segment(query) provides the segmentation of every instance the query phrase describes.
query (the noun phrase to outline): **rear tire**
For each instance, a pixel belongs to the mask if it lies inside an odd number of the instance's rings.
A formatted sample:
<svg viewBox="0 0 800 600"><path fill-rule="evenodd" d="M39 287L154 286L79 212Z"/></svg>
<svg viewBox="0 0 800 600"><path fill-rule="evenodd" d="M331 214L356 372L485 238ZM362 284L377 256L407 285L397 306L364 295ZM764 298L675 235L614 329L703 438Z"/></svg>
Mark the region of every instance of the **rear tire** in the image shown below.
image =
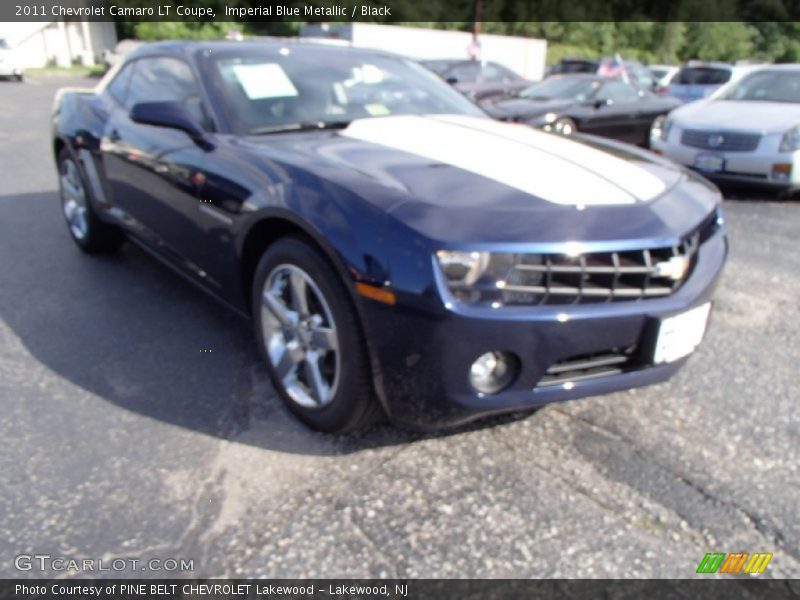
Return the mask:
<svg viewBox="0 0 800 600"><path fill-rule="evenodd" d="M91 192L77 160L64 147L58 155L59 183L62 208L68 227L70 235L79 248L88 253L109 253L118 250L124 241L124 236L118 228L101 220L97 215L92 205Z"/></svg>
<svg viewBox="0 0 800 600"><path fill-rule="evenodd" d="M344 286L326 259L305 240L288 236L277 241L268 248L260 260L254 277L252 303L256 337L275 389L292 412L311 428L328 433L341 433L365 428L375 422L381 414L381 408L375 397L369 362L359 320Z"/></svg>
<svg viewBox="0 0 800 600"><path fill-rule="evenodd" d="M566 136L570 136L577 132L577 126L575 122L571 119L566 117L562 117L557 119L553 124L553 131L562 135Z"/></svg>

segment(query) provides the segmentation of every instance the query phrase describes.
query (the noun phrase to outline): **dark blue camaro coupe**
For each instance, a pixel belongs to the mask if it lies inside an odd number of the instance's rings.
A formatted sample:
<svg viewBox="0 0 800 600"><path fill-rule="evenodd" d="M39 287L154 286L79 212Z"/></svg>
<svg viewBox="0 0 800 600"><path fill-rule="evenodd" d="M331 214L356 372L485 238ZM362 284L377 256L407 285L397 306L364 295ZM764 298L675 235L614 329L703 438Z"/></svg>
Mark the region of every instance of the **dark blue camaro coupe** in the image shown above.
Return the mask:
<svg viewBox="0 0 800 600"><path fill-rule="evenodd" d="M704 337L712 291L728 252L717 190L704 180L663 159L630 146L589 137L570 139L491 119L446 84L411 61L378 52L278 41L270 42L158 43L135 50L93 90L61 90L53 112L53 150L58 164L62 206L72 238L87 253L114 251L129 238L253 321L258 342L275 387L292 411L313 428L334 433L362 426L383 414L398 422L431 428L452 425L485 415L658 382L673 374Z"/></svg>

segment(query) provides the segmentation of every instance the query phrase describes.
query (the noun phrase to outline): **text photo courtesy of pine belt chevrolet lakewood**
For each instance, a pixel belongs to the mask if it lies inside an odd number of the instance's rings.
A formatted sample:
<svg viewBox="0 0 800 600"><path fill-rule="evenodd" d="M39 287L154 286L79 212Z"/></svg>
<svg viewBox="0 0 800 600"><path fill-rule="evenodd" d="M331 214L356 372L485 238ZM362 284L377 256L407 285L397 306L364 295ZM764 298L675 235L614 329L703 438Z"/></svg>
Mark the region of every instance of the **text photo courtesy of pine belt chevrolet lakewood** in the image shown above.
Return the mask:
<svg viewBox="0 0 800 600"><path fill-rule="evenodd" d="M687 104L670 113L659 132L654 132L652 144L653 149L679 163L700 171L707 177L719 183L749 184L789 193L800 189L800 65L788 65L761 66L722 88L708 98Z"/></svg>
<svg viewBox="0 0 800 600"><path fill-rule="evenodd" d="M53 127L63 209L74 242L86 252L113 251L130 238L251 321L272 381L289 408L310 427L331 432L362 427L384 414L396 423L425 428L452 426L488 414L528 409L547 403L664 381L682 365L704 336L714 288L728 253L718 191L708 181L673 163L635 147L597 138L573 139L493 120L438 77L412 61L375 51L274 41L270 42L167 42L143 46L127 56L94 90L63 90L54 101Z"/></svg>

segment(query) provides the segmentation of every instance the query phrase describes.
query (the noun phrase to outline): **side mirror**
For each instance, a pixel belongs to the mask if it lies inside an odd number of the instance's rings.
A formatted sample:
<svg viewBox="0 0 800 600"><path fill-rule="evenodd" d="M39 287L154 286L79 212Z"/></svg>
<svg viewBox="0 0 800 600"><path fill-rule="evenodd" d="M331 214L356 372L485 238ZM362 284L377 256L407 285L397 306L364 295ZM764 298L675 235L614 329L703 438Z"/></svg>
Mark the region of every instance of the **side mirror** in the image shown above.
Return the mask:
<svg viewBox="0 0 800 600"><path fill-rule="evenodd" d="M146 102L134 104L130 112L130 118L136 123L176 129L186 132L193 141L204 150L212 150L214 146L203 129L183 104L176 102Z"/></svg>

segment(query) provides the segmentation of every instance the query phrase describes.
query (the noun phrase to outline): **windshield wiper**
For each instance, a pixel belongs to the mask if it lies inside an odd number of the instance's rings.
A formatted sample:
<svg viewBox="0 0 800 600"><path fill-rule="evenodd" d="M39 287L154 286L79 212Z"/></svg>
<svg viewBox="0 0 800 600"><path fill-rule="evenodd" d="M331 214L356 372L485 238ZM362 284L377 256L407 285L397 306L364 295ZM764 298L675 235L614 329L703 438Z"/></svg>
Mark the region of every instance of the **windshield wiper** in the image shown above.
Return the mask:
<svg viewBox="0 0 800 600"><path fill-rule="evenodd" d="M269 126L256 128L248 132L251 135L264 135L280 133L340 129L346 128L352 121L347 120L342 120L338 121L313 121L290 123L273 126Z"/></svg>

